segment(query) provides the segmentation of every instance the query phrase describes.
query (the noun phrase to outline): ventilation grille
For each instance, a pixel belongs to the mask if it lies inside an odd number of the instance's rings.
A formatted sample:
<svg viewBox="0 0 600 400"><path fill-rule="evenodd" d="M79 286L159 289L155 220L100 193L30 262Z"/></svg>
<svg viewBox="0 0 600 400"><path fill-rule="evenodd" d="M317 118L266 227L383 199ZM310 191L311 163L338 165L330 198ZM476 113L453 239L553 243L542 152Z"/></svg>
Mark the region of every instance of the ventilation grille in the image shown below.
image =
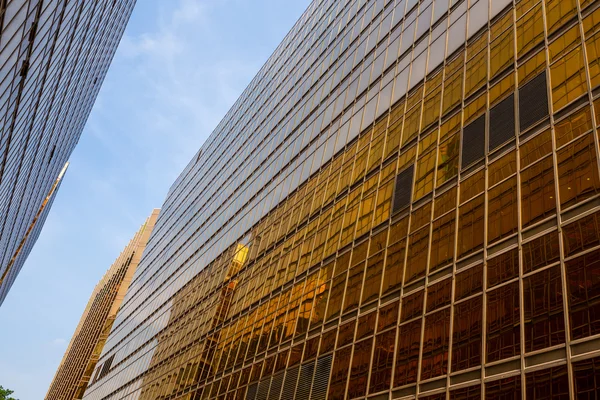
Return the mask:
<svg viewBox="0 0 600 400"><path fill-rule="evenodd" d="M296 384L298 375L299 367L295 367L290 369L286 372L282 393L280 399L293 399L296 387Z"/></svg>
<svg viewBox="0 0 600 400"><path fill-rule="evenodd" d="M257 391L257 387L258 383L252 383L248 388L246 395L246 400L255 400Z"/></svg>
<svg viewBox="0 0 600 400"><path fill-rule="evenodd" d="M543 72L519 89L519 109L520 129L523 131L532 126L549 115L546 72Z"/></svg>
<svg viewBox="0 0 600 400"><path fill-rule="evenodd" d="M268 390L269 392L269 387L271 382L271 378L270 377L266 379L265 379L258 384L257 394L256 396L256 400L267 400Z"/></svg>
<svg viewBox="0 0 600 400"><path fill-rule="evenodd" d="M515 123L514 94L511 94L510 96L495 106L490 111L489 144L489 150L492 151L515 137Z"/></svg>
<svg viewBox="0 0 600 400"><path fill-rule="evenodd" d="M280 394L283 382L283 377L284 375L285 374L281 373L273 377L271 386L268 397L268 400L279 400L280 396Z"/></svg>
<svg viewBox="0 0 600 400"><path fill-rule="evenodd" d="M298 400L309 400L310 393L312 382L313 375L315 367L315 361L302 366L301 370L300 377L295 399Z"/></svg>
<svg viewBox="0 0 600 400"><path fill-rule="evenodd" d="M464 168L483 158L485 154L485 113L463 129L462 156L462 160L461 167Z"/></svg>
<svg viewBox="0 0 600 400"><path fill-rule="evenodd" d="M409 205L410 205L412 197L412 191L414 175L414 165L411 166L397 175L396 179L393 202L393 213L396 213L404 208Z"/></svg>
<svg viewBox="0 0 600 400"><path fill-rule="evenodd" d="M332 359L332 355L328 355L318 360L317 361L315 374L311 397L311 400L325 400L326 398L329 379L331 369Z"/></svg>

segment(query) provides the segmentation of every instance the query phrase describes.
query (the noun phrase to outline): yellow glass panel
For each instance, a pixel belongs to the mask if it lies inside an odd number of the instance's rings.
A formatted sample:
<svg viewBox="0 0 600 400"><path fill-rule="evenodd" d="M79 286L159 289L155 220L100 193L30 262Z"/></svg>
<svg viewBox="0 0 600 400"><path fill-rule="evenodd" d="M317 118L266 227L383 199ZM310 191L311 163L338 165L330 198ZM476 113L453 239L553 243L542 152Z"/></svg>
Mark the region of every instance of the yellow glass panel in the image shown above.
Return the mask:
<svg viewBox="0 0 600 400"><path fill-rule="evenodd" d="M484 191L485 187L485 171L486 170L482 169L469 177L460 183L460 203L463 203L474 197Z"/></svg>
<svg viewBox="0 0 600 400"><path fill-rule="evenodd" d="M573 26L573 27L562 34L555 40L549 45L550 63L552 63L562 56L567 53L576 46L581 44L580 29L578 25Z"/></svg>
<svg viewBox="0 0 600 400"><path fill-rule="evenodd" d="M488 172L488 186L493 186L515 173L516 173L516 151L511 151L500 158L492 162L489 167Z"/></svg>
<svg viewBox="0 0 600 400"><path fill-rule="evenodd" d="M488 36L486 31L480 36L472 41L467 47L467 59L469 60L471 59L485 49L487 46Z"/></svg>
<svg viewBox="0 0 600 400"><path fill-rule="evenodd" d="M502 34L498 39L491 43L490 50L490 77L493 78L499 72L506 68L514 62L514 37L513 30L511 29Z"/></svg>
<svg viewBox="0 0 600 400"><path fill-rule="evenodd" d="M465 122L465 126L470 122L481 115L481 113L485 110L487 101L487 93L482 93L479 97L466 106L465 105L464 118Z"/></svg>
<svg viewBox="0 0 600 400"><path fill-rule="evenodd" d="M406 104L407 104L406 109L408 110L410 109L421 102L423 98L424 88L422 83L418 88L414 89L408 96Z"/></svg>
<svg viewBox="0 0 600 400"><path fill-rule="evenodd" d="M391 122L387 134L387 138L384 156L386 158L395 151L399 148L401 142L403 121L402 115L397 121Z"/></svg>
<svg viewBox="0 0 600 400"><path fill-rule="evenodd" d="M592 35L599 31L600 31L600 8L596 10L584 19L583 22L584 32L587 39Z"/></svg>
<svg viewBox="0 0 600 400"><path fill-rule="evenodd" d="M441 86L438 86L434 91L425 98L424 104L424 108L422 118L422 128L424 129L439 119L440 113L441 90Z"/></svg>
<svg viewBox="0 0 600 400"><path fill-rule="evenodd" d="M447 78L444 83L443 106L442 113L444 114L452 108L461 102L462 96L462 92L463 74L461 70L453 75Z"/></svg>
<svg viewBox="0 0 600 400"><path fill-rule="evenodd" d="M442 124L440 128L440 141L453 134L460 129L461 121L461 113L457 113Z"/></svg>
<svg viewBox="0 0 600 400"><path fill-rule="evenodd" d="M405 123L403 130L402 145L406 144L411 140L416 137L419 132L420 127L421 111L421 106L419 105L407 112Z"/></svg>
<svg viewBox="0 0 600 400"><path fill-rule="evenodd" d="M484 231L484 200L485 196L482 195L463 205L459 209L458 245L459 258L479 249L483 247Z"/></svg>
<svg viewBox="0 0 600 400"><path fill-rule="evenodd" d="M442 82L443 75L441 71L438 71L434 76L428 79L426 83L426 87L425 96L429 95L430 94L437 89L438 89Z"/></svg>
<svg viewBox="0 0 600 400"><path fill-rule="evenodd" d="M544 38L544 29L543 18L539 18L542 12L542 5L538 4L534 9L529 12L522 18L517 21L517 55L519 57L534 48L538 44L542 42Z"/></svg>
<svg viewBox="0 0 600 400"><path fill-rule="evenodd" d="M596 125L600 125L600 98L599 98L594 101L594 108L596 121Z"/></svg>
<svg viewBox="0 0 600 400"><path fill-rule="evenodd" d="M460 146L460 134L455 134L439 145L438 152L438 161L436 183L439 186L454 177L458 174L458 166Z"/></svg>
<svg viewBox="0 0 600 400"><path fill-rule="evenodd" d="M417 146L412 146L401 154L399 158L399 161L398 170L402 170L403 169L410 164L414 163L416 152Z"/></svg>
<svg viewBox="0 0 600 400"><path fill-rule="evenodd" d="M586 47L587 53L588 65L590 76L590 82L593 89L600 85L600 33L597 34L586 40Z"/></svg>
<svg viewBox="0 0 600 400"><path fill-rule="evenodd" d="M465 83L465 97L467 97L474 92L480 88L484 84L487 79L487 51L482 51L477 55L467 62L466 68Z"/></svg>
<svg viewBox="0 0 600 400"><path fill-rule="evenodd" d="M447 62L445 69L445 76L447 77L459 71L460 70L461 72L464 65L464 50L461 50L460 54L459 54L451 60Z"/></svg>
<svg viewBox="0 0 600 400"><path fill-rule="evenodd" d="M559 122L555 126L555 133L557 148L582 135L592 129L591 111L589 106L585 106L583 109Z"/></svg>
<svg viewBox="0 0 600 400"><path fill-rule="evenodd" d="M518 69L518 74L519 86L521 86L528 80L536 76L546 68L546 51L541 51L521 65Z"/></svg>
<svg viewBox="0 0 600 400"><path fill-rule="evenodd" d="M552 132L548 129L524 143L520 147L520 166L522 169L551 153L552 149Z"/></svg>
<svg viewBox="0 0 600 400"><path fill-rule="evenodd" d="M586 92L587 88L585 73L585 68L581 46L579 46L551 66L551 77L554 111L558 110Z"/></svg>
<svg viewBox="0 0 600 400"><path fill-rule="evenodd" d="M436 131L431 132L424 137L419 141L419 154L421 154L425 152L432 146L436 145L437 143L438 132Z"/></svg>
<svg viewBox="0 0 600 400"><path fill-rule="evenodd" d="M418 159L417 165L417 175L415 185L415 190L414 195L416 201L433 190L433 186L434 174L436 166L436 151L432 151Z"/></svg>
<svg viewBox="0 0 600 400"><path fill-rule="evenodd" d="M517 179L514 177L489 190L488 213L488 242L492 242L497 239L500 239L517 231Z"/></svg>
<svg viewBox="0 0 600 400"><path fill-rule="evenodd" d="M493 106L496 101L501 98L506 94L510 92L514 91L515 77L514 73L511 73L490 88L490 107Z"/></svg>
<svg viewBox="0 0 600 400"><path fill-rule="evenodd" d="M580 0L581 9L583 10L583 9L592 4L596 2L596 0Z"/></svg>
<svg viewBox="0 0 600 400"><path fill-rule="evenodd" d="M518 1L515 7L516 13L516 18L519 19L522 15L528 11L537 3L539 3L539 0L521 0L523 1Z"/></svg>
<svg viewBox="0 0 600 400"><path fill-rule="evenodd" d="M597 194L600 190L600 183L598 175L598 168L596 151L596 147L592 135L588 134L562 149L557 154L558 163L559 191L562 208L571 206Z"/></svg>
<svg viewBox="0 0 600 400"><path fill-rule="evenodd" d="M377 138L373 139L370 151L369 159L369 163L366 171L371 171L374 167L379 165L381 163L385 141L385 134L380 134Z"/></svg>
<svg viewBox="0 0 600 400"><path fill-rule="evenodd" d="M577 0L546 0L546 12L548 31L549 36L568 20L575 16L577 12Z"/></svg>
<svg viewBox="0 0 600 400"><path fill-rule="evenodd" d="M504 34L507 29L512 28L513 24L513 14L509 11L493 24L490 29L490 41L493 41L500 36Z"/></svg>

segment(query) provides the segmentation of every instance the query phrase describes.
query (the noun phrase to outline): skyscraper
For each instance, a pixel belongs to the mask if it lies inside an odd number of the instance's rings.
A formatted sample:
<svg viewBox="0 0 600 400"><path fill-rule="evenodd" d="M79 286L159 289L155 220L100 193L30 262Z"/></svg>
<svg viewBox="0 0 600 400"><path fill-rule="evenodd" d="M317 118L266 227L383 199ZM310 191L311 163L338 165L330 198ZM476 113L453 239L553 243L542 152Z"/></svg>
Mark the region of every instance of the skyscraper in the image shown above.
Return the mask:
<svg viewBox="0 0 600 400"><path fill-rule="evenodd" d="M56 193L55 183L77 143L130 15L134 0L104 1L68 1L12 0L0 2L0 23L2 27L0 37L0 304L2 303L38 237Z"/></svg>
<svg viewBox="0 0 600 400"><path fill-rule="evenodd" d="M81 399L89 381L98 377L91 375L95 368L99 357L123 299L136 269L157 219L160 210L154 210L97 285L92 294L48 391L45 400L66 400Z"/></svg>
<svg viewBox="0 0 600 400"><path fill-rule="evenodd" d="M109 372L87 389L84 399L389 399L570 398L595 391L600 379L600 240L600 195L598 129L600 122L600 2L588 0L315 0L172 186L150 241L100 359Z"/></svg>

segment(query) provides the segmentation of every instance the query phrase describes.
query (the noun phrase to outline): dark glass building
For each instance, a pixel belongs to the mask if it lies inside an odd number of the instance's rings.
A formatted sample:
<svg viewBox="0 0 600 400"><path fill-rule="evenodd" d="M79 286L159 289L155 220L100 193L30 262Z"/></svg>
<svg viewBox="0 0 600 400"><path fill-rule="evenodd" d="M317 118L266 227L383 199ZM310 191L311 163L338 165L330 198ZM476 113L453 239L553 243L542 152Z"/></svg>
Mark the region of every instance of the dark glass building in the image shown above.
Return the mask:
<svg viewBox="0 0 600 400"><path fill-rule="evenodd" d="M600 383L600 185L599 173L600 77L600 1L586 0L315 0L173 185L99 362L109 372L87 389L84 399L446 399L515 398L546 399L593 398Z"/></svg>
<svg viewBox="0 0 600 400"><path fill-rule="evenodd" d="M96 286L85 309L57 371L46 396L45 400L70 400L81 399L89 382L98 379L102 370L95 367L119 309L142 255L160 211L155 209ZM91 375L93 371L97 372L96 376Z"/></svg>
<svg viewBox="0 0 600 400"><path fill-rule="evenodd" d="M2 303L39 235L56 192L54 186L60 173L77 143L134 5L134 0L96 1L73 1L11 0L0 2L0 157L0 304Z"/></svg>

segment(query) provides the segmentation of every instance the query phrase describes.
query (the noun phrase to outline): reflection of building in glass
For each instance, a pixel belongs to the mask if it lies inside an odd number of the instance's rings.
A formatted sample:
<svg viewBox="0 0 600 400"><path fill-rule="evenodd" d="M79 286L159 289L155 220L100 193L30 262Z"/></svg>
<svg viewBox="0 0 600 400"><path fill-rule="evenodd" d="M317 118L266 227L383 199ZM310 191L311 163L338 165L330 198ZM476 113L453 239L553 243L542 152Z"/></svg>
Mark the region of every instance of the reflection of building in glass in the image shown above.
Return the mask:
<svg viewBox="0 0 600 400"><path fill-rule="evenodd" d="M600 288L596 278L600 265L600 199L598 128L600 121L600 3L588 0L391 0L315 0L172 187L146 253L100 359L114 361L109 373L85 391L86 400L156 398L310 399L377 398L478 399L484 397L571 398L595 391L599 380ZM231 253L239 242L247 245L248 255L238 272L230 273Z"/></svg>
<svg viewBox="0 0 600 400"><path fill-rule="evenodd" d="M46 396L46 400L59 399L81 399L89 382L99 379L102 374L104 364L96 368L97 362L116 317L119 308L142 256L144 250L157 219L160 210L154 210L151 215L115 261L95 288L55 375L54 379Z"/></svg>
<svg viewBox="0 0 600 400"><path fill-rule="evenodd" d="M38 237L54 200L57 187L55 183L78 141L121 37L135 2L131 0L121 0L117 2L71 1L9 0L0 2L0 249L0 305L2 304Z"/></svg>

